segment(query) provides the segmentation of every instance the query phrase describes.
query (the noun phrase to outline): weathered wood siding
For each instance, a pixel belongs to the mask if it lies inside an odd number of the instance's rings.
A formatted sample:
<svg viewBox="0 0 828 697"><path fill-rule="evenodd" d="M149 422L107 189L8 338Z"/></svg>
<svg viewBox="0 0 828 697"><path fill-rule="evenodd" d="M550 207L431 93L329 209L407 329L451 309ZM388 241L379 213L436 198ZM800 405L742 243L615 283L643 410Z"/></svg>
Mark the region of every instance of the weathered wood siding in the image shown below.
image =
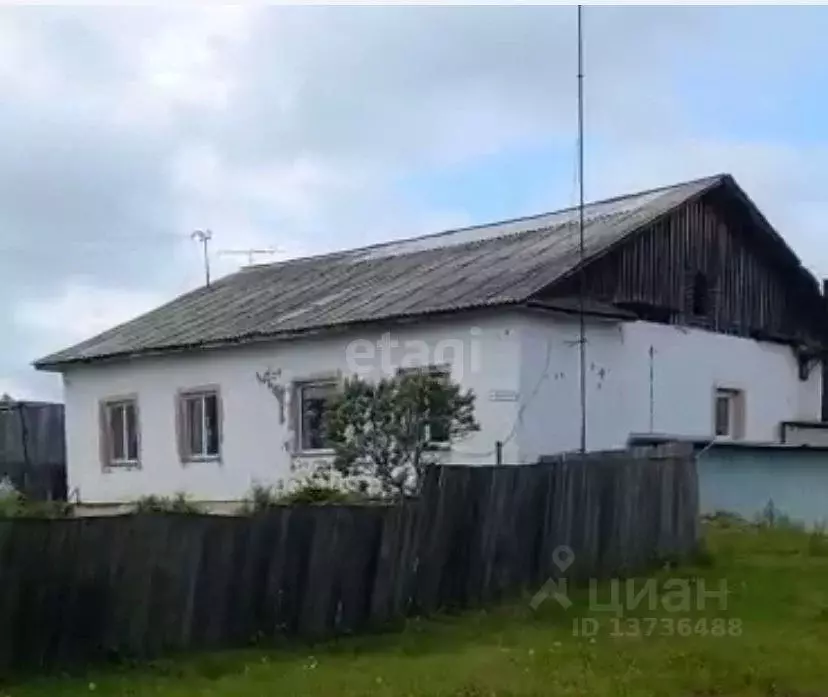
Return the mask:
<svg viewBox="0 0 828 697"><path fill-rule="evenodd" d="M743 208L720 191L714 190L660 220L604 256L589 264L584 272L585 293L590 297L628 307L638 312L643 319L704 327L725 333L781 340L817 339L823 330L821 320L824 310L814 302L819 293L818 283L807 284L780 252L780 248L746 214ZM694 281L699 273L705 278L708 291L708 310L702 315L693 312ZM578 295L579 278L572 277L549 290L548 297Z"/></svg>
<svg viewBox="0 0 828 697"><path fill-rule="evenodd" d="M3 404L0 410L0 479L8 478L19 491L34 499L66 499L66 459L64 425L64 408L63 404L34 402L13 402Z"/></svg>
<svg viewBox="0 0 828 697"><path fill-rule="evenodd" d="M165 650L247 645L252 640L288 635L312 638L383 628L409 616L494 602L510 594L538 591L551 576L595 577L646 570L658 557L689 555L698 543L698 486L694 459L689 448L665 446L660 449L552 458L550 462L524 466L431 468L421 498L401 506L294 506L251 517L233 517L165 514L65 520L0 520L0 671L157 654ZM557 567L555 549L566 544L574 553L574 563L563 570Z"/></svg>

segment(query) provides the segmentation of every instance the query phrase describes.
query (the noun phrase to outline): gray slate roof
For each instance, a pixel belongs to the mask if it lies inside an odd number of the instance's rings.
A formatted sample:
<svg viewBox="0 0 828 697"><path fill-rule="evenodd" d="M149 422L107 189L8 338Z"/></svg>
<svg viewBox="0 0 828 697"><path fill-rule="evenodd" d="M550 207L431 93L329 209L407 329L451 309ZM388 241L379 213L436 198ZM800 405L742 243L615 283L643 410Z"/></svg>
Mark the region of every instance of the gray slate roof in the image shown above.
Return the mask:
<svg viewBox="0 0 828 697"><path fill-rule="evenodd" d="M249 267L182 296L150 312L81 343L38 360L35 366L44 369L59 369L64 364L140 354L240 343L366 322L525 302L535 293L575 269L579 260L578 209L572 208L541 215L451 231L330 254ZM585 257L594 257L649 222L729 178L719 175L590 204L585 207Z"/></svg>

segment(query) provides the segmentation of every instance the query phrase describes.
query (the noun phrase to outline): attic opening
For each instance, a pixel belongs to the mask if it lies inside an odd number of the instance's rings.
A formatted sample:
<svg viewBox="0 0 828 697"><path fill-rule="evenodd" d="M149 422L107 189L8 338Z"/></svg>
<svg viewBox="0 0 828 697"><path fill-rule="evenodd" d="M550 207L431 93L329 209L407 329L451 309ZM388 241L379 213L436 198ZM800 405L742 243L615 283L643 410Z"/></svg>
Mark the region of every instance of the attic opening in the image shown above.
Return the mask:
<svg viewBox="0 0 828 697"><path fill-rule="evenodd" d="M697 272L694 277L692 291L692 313L696 316L706 316L709 311L709 284L707 275L701 272Z"/></svg>

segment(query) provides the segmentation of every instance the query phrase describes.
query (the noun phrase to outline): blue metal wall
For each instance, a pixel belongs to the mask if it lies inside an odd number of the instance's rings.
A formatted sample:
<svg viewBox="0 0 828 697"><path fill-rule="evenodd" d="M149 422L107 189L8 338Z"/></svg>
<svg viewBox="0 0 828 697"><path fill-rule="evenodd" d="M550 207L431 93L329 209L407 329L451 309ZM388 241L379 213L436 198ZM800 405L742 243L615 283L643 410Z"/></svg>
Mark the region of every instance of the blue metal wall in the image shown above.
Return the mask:
<svg viewBox="0 0 828 697"><path fill-rule="evenodd" d="M778 511L808 525L828 522L828 449L798 447L716 445L698 450L698 466L701 510L704 515L721 510L737 513L747 518L754 518L771 500Z"/></svg>

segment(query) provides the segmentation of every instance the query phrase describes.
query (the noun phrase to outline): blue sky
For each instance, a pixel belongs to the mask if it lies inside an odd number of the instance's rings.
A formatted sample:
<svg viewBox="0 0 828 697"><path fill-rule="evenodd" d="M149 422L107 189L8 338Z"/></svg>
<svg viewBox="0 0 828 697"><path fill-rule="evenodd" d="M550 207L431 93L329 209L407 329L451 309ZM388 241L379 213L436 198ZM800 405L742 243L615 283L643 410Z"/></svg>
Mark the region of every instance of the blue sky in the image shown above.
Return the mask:
<svg viewBox="0 0 828 697"><path fill-rule="evenodd" d="M549 210L575 203L576 82L575 7L145 8L8 7L0 10L0 125L7 144L0 166L0 263L7 290L0 326L7 347L0 357L0 390L21 397L60 397L60 380L31 371L29 361L118 323L201 283L200 252L188 236L194 228L212 228L214 273L232 273L241 260L217 252L247 246L277 246L281 258ZM585 8L586 193L589 200L720 172L731 172L814 272L828 277L828 125L825 119L828 81L828 7L616 7Z"/></svg>
<svg viewBox="0 0 828 697"><path fill-rule="evenodd" d="M639 133L622 133L607 124L607 114L596 114L604 98L601 92L613 55L593 43L599 30L590 30L592 21L604 25L603 7L585 10L587 130L585 179L588 199L718 172L733 172L816 274L828 275L828 244L823 245L816 217L825 209L828 168L824 163L828 138L828 49L823 42L828 28L828 8L733 7L681 8L672 9L689 26L688 32L654 54L650 64L643 60L628 74L618 76L615 88L630 85L630 99L638 100ZM430 167L401 177L399 186L426 206L458 210L458 217L472 223L574 204L575 130L573 92L570 140L559 132L538 135L535 140L435 170ZM642 26L657 18L646 8L617 9ZM607 177L606 161L621 155L631 159L627 173L619 162L613 163L613 176ZM648 170L635 161L638 150L644 163L657 163ZM621 54L628 48L621 44L613 48ZM574 56L569 79L574 84ZM662 17L672 10L661 8ZM599 85L591 78L597 72Z"/></svg>
<svg viewBox="0 0 828 697"><path fill-rule="evenodd" d="M398 186L421 205L440 209L464 211L471 221L479 222L508 218L572 204L573 190L577 196L575 147L540 142L534 146L515 149L482 157L472 162L460 164L435 171L430 169L401 177Z"/></svg>

